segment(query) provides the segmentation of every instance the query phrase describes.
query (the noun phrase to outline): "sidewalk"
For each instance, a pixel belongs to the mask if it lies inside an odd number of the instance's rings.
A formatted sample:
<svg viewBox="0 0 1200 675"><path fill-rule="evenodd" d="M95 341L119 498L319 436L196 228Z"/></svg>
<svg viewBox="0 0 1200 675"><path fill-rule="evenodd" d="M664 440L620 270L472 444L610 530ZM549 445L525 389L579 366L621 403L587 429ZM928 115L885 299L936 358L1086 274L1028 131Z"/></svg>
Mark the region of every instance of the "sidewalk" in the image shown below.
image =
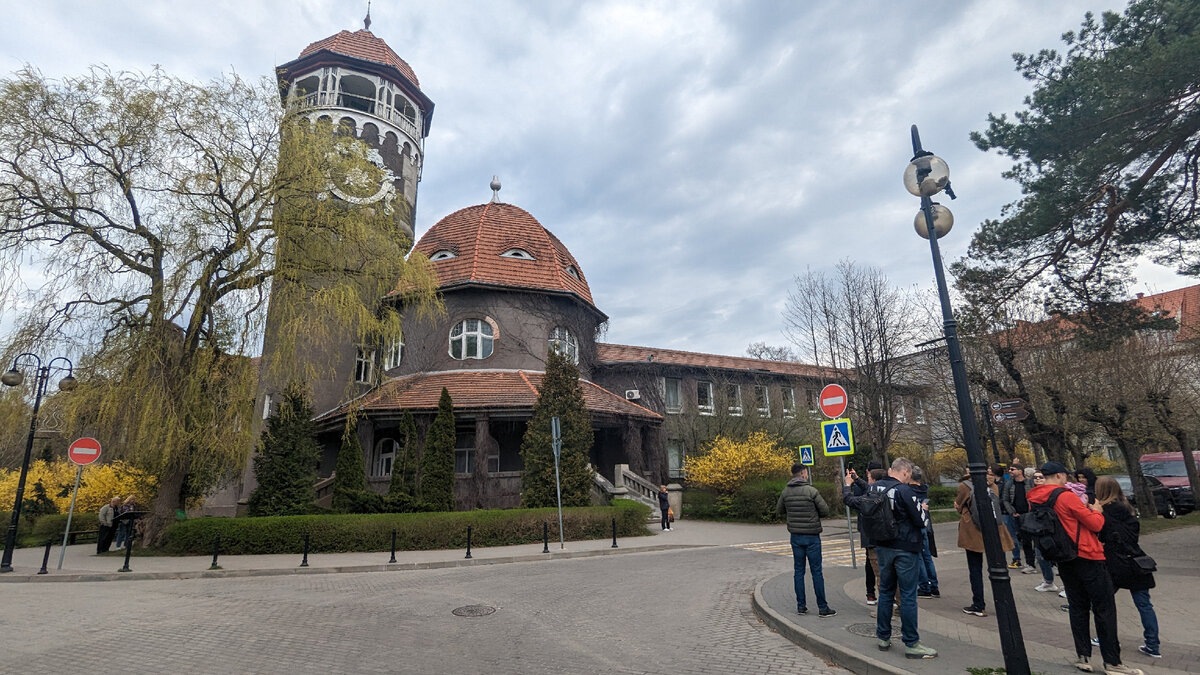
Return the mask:
<svg viewBox="0 0 1200 675"><path fill-rule="evenodd" d="M755 611L767 624L807 650L858 673L965 672L967 668L1004 667L989 581L985 578L988 617L982 618L963 614L961 608L971 603L964 553L955 547L956 523L937 525L938 542L949 542L936 560L941 599L920 599L919 631L922 643L940 651L936 660L907 660L899 636L899 618L894 621L892 649L884 653L876 649L875 619L867 613L862 568L832 567L824 569L828 602L839 614L829 619L818 619L810 598L810 614L796 615L791 571L764 580L756 589L753 600ZM1195 561L1200 558L1200 530L1187 528L1143 537L1141 546L1158 561L1157 588L1151 591L1160 627L1162 659L1153 659L1137 652L1142 633L1138 614L1126 590L1117 594L1119 635L1123 663L1149 673L1200 672L1200 635L1195 630L1194 609L1200 601L1200 586ZM1072 666L1075 654L1067 614L1059 609L1066 601L1056 594L1033 591L1041 576L1017 574L1010 577L1031 671L1050 674L1079 672ZM1101 670L1099 650L1094 647L1092 662Z"/></svg>
<svg viewBox="0 0 1200 675"><path fill-rule="evenodd" d="M648 525L648 536L617 538L618 548L612 548L612 539L568 541L562 549L557 539L549 542L550 553L543 553L543 543L498 547L474 547L468 560L465 549L421 551L396 551L396 563L389 563L390 551L359 553L313 553L308 556L308 567L299 567L303 557L298 554L261 555L220 555L218 561L221 570L209 570L213 556L131 556L131 572L119 573L124 561L123 556L95 555L95 544L69 545L61 570L56 569L61 549L57 544L52 547L47 574L39 575L45 548L24 548L14 551L13 572L0 575L0 582L92 581L224 577L403 570L482 565L681 549L705 546L733 545L780 538L781 526L686 521L680 523L670 532L661 532L657 525Z"/></svg>

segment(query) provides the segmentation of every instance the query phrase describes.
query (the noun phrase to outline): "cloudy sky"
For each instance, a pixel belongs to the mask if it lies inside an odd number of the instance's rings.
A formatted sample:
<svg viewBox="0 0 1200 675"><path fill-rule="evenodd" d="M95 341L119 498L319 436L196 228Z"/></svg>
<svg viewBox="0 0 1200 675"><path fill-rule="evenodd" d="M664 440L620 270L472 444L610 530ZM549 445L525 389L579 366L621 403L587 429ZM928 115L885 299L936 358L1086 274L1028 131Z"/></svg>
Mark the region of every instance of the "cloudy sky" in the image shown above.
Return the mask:
<svg viewBox="0 0 1200 675"><path fill-rule="evenodd" d="M1013 70L1011 54L1061 46L1060 33L1077 27L1085 12L1122 8L1120 0L936 0L924 2L677 1L463 0L451 2L374 1L372 30L412 66L435 106L417 209L418 236L453 210L489 200L492 174L503 182L501 199L527 209L568 245L583 267L598 306L611 317L607 341L740 355L751 342L783 343L780 314L794 276L807 268L828 269L843 257L882 268L896 284L931 287L933 275L927 245L911 228L918 202L902 188L901 174L910 156L909 125L919 124L925 147L947 159L959 199L951 204L957 225L942 243L948 262L962 256L972 231L1018 193L999 176L1010 162L974 149L967 134L984 127L988 113L1016 111L1030 88ZM177 75L206 80L232 68L243 75L270 75L310 43L345 29L361 29L366 0L65 2L0 0L0 69L7 74L28 63L49 75L79 74L91 64L145 70L156 64ZM1146 263L1137 290L1162 291L1193 282Z"/></svg>

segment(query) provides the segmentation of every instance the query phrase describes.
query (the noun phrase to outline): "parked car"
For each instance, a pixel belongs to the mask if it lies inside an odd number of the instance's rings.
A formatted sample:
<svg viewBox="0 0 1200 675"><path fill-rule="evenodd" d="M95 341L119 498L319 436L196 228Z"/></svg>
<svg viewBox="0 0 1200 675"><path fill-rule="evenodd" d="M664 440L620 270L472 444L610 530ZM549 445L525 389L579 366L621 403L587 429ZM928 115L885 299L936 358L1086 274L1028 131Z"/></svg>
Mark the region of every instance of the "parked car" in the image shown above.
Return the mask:
<svg viewBox="0 0 1200 675"><path fill-rule="evenodd" d="M1195 510L1195 496L1191 489L1187 476L1182 452L1158 453L1145 454L1140 459L1143 475L1156 477L1170 490L1174 501L1180 513L1187 513ZM1197 465L1200 465L1200 452L1194 451L1193 456L1196 460Z"/></svg>
<svg viewBox="0 0 1200 675"><path fill-rule="evenodd" d="M1154 499L1157 514L1169 519L1177 517L1180 511L1175 502L1171 492L1163 483L1153 476L1144 476L1147 485ZM1117 481L1129 502L1137 508L1136 497L1129 474L1118 474L1110 476Z"/></svg>

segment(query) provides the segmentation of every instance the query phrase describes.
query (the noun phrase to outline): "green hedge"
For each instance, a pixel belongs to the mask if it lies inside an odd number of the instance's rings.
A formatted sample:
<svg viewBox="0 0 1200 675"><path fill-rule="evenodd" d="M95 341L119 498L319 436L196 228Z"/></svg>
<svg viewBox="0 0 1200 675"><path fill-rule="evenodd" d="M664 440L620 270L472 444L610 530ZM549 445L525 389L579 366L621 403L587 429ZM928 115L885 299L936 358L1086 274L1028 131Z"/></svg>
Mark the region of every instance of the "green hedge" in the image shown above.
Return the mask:
<svg viewBox="0 0 1200 675"><path fill-rule="evenodd" d="M746 484L732 495L720 495L701 489L686 489L683 495L683 513L688 518L724 521L766 523L783 523L783 517L776 512L778 498L788 480L761 480ZM837 516L843 510L840 487L832 482L818 482L813 483L831 509L831 516Z"/></svg>
<svg viewBox="0 0 1200 675"><path fill-rule="evenodd" d="M31 525L23 514L18 527L17 542L17 547L43 547L47 541L53 539L56 543L61 543L62 535L66 525L67 513L49 514L36 517ZM84 530L94 530L98 528L98 515L94 513L82 513L76 512L72 519L72 529L77 531ZM0 527L7 531L11 518L11 511L0 511Z"/></svg>
<svg viewBox="0 0 1200 675"><path fill-rule="evenodd" d="M957 491L957 487L951 487L931 485L928 491L928 495L931 508L945 508L952 507Z"/></svg>
<svg viewBox="0 0 1200 675"><path fill-rule="evenodd" d="M390 548L392 530L397 530L397 550L427 550L461 548L466 546L467 527L472 525L472 545L482 547L533 543L541 540L543 523L549 523L551 539L558 539L557 510L552 508L427 513L320 515L235 518L198 518L176 523L168 527L162 553L174 555L201 555L211 553L214 538L221 536L221 553L234 555L251 554L301 553L305 533L311 534L310 553L386 551ZM599 539L611 536L611 520L616 517L618 537L647 535L648 507L628 500L617 500L613 506L563 508L563 524L566 538L572 540Z"/></svg>

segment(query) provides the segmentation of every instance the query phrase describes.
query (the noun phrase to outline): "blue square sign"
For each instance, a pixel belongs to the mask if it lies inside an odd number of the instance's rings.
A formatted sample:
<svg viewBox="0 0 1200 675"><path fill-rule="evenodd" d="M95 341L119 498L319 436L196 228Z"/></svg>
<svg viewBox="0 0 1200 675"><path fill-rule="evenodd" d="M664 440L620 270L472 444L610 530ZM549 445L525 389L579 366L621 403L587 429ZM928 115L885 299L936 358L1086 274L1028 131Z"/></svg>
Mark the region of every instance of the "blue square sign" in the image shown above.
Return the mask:
<svg viewBox="0 0 1200 675"><path fill-rule="evenodd" d="M852 430L850 418L842 418L828 421L822 423L822 432L824 444L824 455L831 456L850 455L854 453Z"/></svg>
<svg viewBox="0 0 1200 675"><path fill-rule="evenodd" d="M808 466L814 465L814 458L813 447L810 445L805 445L803 446L799 446L799 460L801 464Z"/></svg>

